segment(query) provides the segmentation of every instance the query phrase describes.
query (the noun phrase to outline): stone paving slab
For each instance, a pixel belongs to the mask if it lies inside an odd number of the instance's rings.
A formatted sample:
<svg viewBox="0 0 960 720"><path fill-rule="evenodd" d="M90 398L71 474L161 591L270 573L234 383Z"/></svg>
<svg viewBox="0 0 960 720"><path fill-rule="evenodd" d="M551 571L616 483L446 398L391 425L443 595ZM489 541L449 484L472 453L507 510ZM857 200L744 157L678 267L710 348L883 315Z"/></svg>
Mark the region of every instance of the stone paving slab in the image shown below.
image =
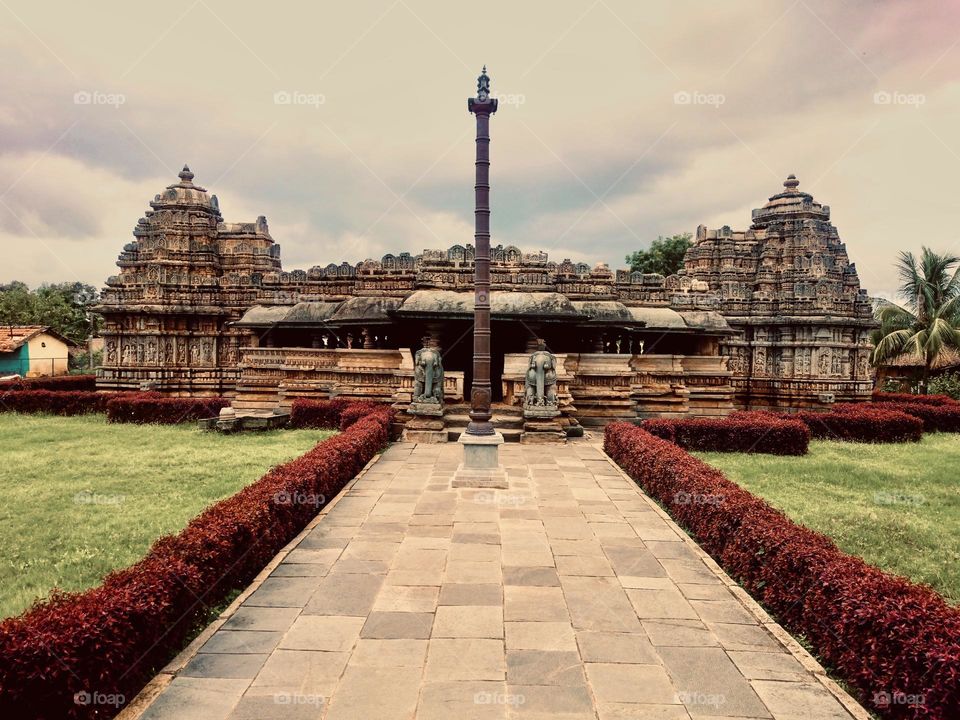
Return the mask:
<svg viewBox="0 0 960 720"><path fill-rule="evenodd" d="M501 455L510 479L509 489L451 488L461 450L458 445L394 444L344 492L208 634L141 715L147 720L283 720L517 718L689 720L728 717L803 720L866 718L866 714L664 514L593 443L579 442L560 447L501 446Z"/></svg>

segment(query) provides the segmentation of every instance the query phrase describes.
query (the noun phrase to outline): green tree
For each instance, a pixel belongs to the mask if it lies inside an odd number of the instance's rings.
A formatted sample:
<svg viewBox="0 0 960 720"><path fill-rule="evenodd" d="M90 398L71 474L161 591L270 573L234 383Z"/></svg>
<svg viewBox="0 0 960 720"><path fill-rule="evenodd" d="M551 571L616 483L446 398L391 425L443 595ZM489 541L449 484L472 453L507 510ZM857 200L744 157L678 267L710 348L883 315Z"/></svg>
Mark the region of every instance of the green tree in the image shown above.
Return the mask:
<svg viewBox="0 0 960 720"><path fill-rule="evenodd" d="M5 285L0 285L0 325L39 325L48 326L65 336L81 344L89 337L97 333L101 324L100 317L92 313L90 308L100 297L94 287L78 282L44 284L32 291L22 282L14 281Z"/></svg>
<svg viewBox="0 0 960 720"><path fill-rule="evenodd" d="M645 273L656 273L665 276L676 274L683 266L683 261L686 251L693 245L691 233L682 233L665 238L661 236L656 240L652 242L649 249L636 251L626 256L626 261L629 265L631 271L639 271Z"/></svg>
<svg viewBox="0 0 960 720"><path fill-rule="evenodd" d="M901 284L899 290L903 305L888 303L879 308L877 312L880 328L874 334L875 345L871 361L876 365L904 355L915 356L923 363L920 376L921 393L927 394L931 370L941 351L950 348L960 351L960 257L947 254L940 255L924 246L919 260L910 252L901 252L897 262L897 270Z"/></svg>

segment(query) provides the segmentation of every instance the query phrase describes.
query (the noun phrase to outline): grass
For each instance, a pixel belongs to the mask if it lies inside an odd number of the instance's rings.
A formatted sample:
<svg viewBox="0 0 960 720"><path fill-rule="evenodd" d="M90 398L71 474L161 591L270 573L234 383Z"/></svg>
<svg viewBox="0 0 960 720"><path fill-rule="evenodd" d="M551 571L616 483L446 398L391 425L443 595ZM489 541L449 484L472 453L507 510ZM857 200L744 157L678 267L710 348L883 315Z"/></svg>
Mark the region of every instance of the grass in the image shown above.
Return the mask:
<svg viewBox="0 0 960 720"><path fill-rule="evenodd" d="M885 570L932 586L954 604L960 603L960 436L945 433L925 435L920 443L872 445L826 441L811 441L809 455L798 457L712 453L696 453L701 459L724 472L729 478L783 511L794 520L828 536L843 550Z"/></svg>
<svg viewBox="0 0 960 720"><path fill-rule="evenodd" d="M318 430L274 431L228 435L198 431L193 425L151 426L106 423L104 416L60 417L0 413L0 618L17 614L55 587L76 591L97 585L108 572L131 564L142 558L156 538L178 531L209 504L229 496L260 477L272 466L301 455L332 433Z"/></svg>

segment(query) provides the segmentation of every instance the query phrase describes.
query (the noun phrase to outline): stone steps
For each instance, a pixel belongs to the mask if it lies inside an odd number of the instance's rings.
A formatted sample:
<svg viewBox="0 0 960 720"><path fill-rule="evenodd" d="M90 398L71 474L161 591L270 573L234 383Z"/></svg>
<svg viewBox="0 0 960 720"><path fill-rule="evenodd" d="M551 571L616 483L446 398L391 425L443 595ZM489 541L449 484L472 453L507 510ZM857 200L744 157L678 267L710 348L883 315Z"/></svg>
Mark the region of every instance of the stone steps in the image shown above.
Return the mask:
<svg viewBox="0 0 960 720"><path fill-rule="evenodd" d="M492 410L492 421L494 426L503 436L505 442L519 442L524 423L522 408L504 405L493 405ZM470 406L465 404L447 405L445 411L444 422L447 433L448 441L453 442L457 441L461 433L465 431L470 419L469 416Z"/></svg>

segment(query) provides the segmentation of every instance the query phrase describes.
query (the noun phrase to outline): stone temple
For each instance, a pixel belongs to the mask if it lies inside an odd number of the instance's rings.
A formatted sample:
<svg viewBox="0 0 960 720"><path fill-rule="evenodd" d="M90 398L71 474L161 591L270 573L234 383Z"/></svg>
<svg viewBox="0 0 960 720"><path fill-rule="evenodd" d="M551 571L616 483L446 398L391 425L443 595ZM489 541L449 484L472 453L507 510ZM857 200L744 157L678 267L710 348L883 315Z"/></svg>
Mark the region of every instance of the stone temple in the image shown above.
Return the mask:
<svg viewBox="0 0 960 720"><path fill-rule="evenodd" d="M555 356L555 392L560 427L568 433L614 420L667 416L717 416L739 408L825 408L834 402L868 399L872 386L869 333L873 325L871 304L824 205L815 202L792 175L754 216L748 230L698 228L681 272L670 277L550 259L547 254L500 246L491 249L492 361L494 419L508 441L522 436L524 390L530 354L542 346ZM474 247L468 244L309 268L285 272L265 217L246 223L224 222L217 197L193 182L194 174L185 166L177 181L155 197L118 258L119 274L108 278L99 310L105 318L105 364L98 370L98 387L108 390L152 388L178 396L226 395L240 411L287 409L295 398L366 398L396 405L406 422L415 384L414 354L424 346L441 351L444 405L431 427L439 436L455 438L468 422L464 393L470 388Z"/></svg>

